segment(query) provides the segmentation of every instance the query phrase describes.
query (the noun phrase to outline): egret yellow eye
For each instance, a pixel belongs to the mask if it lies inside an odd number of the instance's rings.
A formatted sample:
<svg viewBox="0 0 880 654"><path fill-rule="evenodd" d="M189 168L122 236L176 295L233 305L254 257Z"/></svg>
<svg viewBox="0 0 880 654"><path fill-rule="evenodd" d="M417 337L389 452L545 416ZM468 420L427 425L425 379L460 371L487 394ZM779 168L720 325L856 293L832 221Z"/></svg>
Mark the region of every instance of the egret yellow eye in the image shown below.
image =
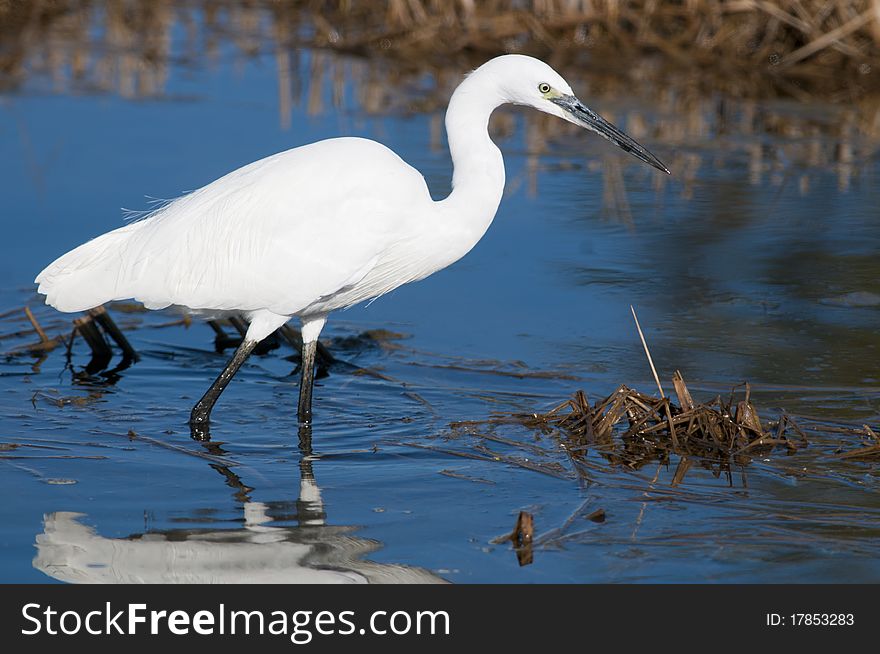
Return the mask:
<svg viewBox="0 0 880 654"><path fill-rule="evenodd" d="M551 89L550 85L546 83L541 83L538 85L538 89L540 93L544 94L548 93Z"/></svg>

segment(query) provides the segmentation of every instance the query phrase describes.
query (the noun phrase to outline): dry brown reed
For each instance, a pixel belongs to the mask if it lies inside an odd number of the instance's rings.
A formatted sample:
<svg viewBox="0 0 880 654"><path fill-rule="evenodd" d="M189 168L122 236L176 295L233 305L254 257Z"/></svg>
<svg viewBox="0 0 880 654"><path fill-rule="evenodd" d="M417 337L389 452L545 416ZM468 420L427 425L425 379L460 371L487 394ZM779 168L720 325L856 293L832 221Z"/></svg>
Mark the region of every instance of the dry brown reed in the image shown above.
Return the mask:
<svg viewBox="0 0 880 654"><path fill-rule="evenodd" d="M408 57L472 51L483 55L507 51L529 51L546 56L561 51L593 53L612 57L614 61L630 62L650 53L687 68L707 68L713 76L769 74L781 85L838 85L844 72L856 80L871 75L880 50L880 3L876 0L833 1L821 0L687 0L660 2L656 0L497 0L448 2L439 0L387 0L381 3L346 0L327 0L310 4L311 11L319 16L312 39L315 44L334 48L367 49L401 53Z"/></svg>
<svg viewBox="0 0 880 654"><path fill-rule="evenodd" d="M275 52L279 62L279 84L290 70L284 54L291 49L310 47L387 56L415 66L447 64L451 58L476 54L477 61L502 52L530 52L560 63L575 59L608 69L628 68L647 58L652 68L668 65L707 73L710 85L721 84L757 91L772 89L798 95L806 93L844 93L848 98L878 87L880 51L880 0L681 0L661 3L656 0L315 0L304 2L273 0L191 0L179 3L168 0L33 0L29 1L1 0L0 5L0 70L6 87L21 80L31 68L44 71L60 84L66 75L79 80L89 75L98 87L114 86L124 95L150 94L162 89L174 56L180 64L200 57L217 58L225 41L232 41L242 53ZM183 49L179 55L171 53L172 34L176 27L182 28Z"/></svg>

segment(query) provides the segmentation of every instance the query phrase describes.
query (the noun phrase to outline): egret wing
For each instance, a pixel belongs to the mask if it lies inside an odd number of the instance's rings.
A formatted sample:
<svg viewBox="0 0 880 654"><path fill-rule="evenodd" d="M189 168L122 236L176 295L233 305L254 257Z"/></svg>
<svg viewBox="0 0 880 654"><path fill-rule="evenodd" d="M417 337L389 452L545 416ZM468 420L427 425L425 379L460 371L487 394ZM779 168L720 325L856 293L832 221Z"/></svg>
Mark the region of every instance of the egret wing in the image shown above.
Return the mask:
<svg viewBox="0 0 880 654"><path fill-rule="evenodd" d="M180 305L196 309L241 310L266 309L289 316L356 284L380 262L384 253L404 242L415 226L419 206L431 202L423 177L383 145L362 139L334 139L291 150L252 164L173 202L144 221L129 237L117 295L137 298L152 307Z"/></svg>

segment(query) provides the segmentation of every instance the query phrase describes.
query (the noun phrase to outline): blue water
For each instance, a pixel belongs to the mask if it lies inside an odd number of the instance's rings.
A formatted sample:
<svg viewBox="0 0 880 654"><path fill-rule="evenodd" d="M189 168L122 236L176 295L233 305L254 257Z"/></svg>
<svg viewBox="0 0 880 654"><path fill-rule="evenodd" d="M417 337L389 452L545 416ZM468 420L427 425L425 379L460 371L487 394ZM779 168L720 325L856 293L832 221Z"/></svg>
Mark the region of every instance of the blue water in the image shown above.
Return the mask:
<svg viewBox="0 0 880 654"><path fill-rule="evenodd" d="M877 463L840 461L833 451L858 444L856 436L824 435L794 457L775 451L726 478L695 466L681 486L671 487L672 467L623 470L596 457L591 477L580 477L555 439L512 426L456 429L457 421L484 421L495 413L545 411L581 388L594 400L623 383L650 393L654 385L629 313L635 304L663 381L679 368L700 400L748 379L763 417L788 412L854 424L877 424L880 393L877 377L880 227L877 140L861 134L859 157L849 166L834 161L844 109L771 101L733 106L817 128L813 138L822 155L814 165L798 159L803 138L742 129L720 135L711 121L702 134L679 138L661 129L676 116L663 104L642 116L658 129L638 137L674 171L668 180L590 135L558 130L534 144L544 124L518 110L508 111L498 142L505 154L509 189L489 233L465 259L430 278L331 317L325 335L332 352L352 366L335 367L316 389L312 456L300 451L294 415L298 381L286 347L249 361L214 411L214 450L189 440L187 412L229 356L215 353L207 325L163 326L180 316L109 308L143 358L112 385L75 382L60 347L41 361L29 356L6 356L0 365L0 488L7 499L0 511L0 579L7 581L301 581L321 570L345 571L345 579L473 582L878 581ZM2 310L30 305L50 334L69 333L71 318L42 307L31 282L42 266L70 248L122 223L120 208L149 209L147 197L171 199L257 158L323 138L355 134L381 140L424 174L435 197L448 193L451 165L445 148L431 139L439 112L397 105L374 113L357 100L364 61L329 58L346 66L343 102L334 105L328 85L320 113L294 102L289 128L280 119L276 62L269 54L247 57L227 46L212 64L172 67L161 95L135 99L68 86L59 90L39 76L0 97L0 180L3 202ZM538 540L532 564L520 567L509 545L490 542L511 530L520 509L535 514ZM612 94L589 96L583 98L625 127L647 98ZM482 448L559 467L556 476L487 456ZM379 343L343 340L375 328L404 336ZM313 53L303 52L295 70L307 89ZM4 317L2 334L28 328L22 313ZM72 350L74 371L88 363L88 351L80 339ZM479 438L480 428L517 442L517 447ZM36 339L24 336L1 341L3 352ZM584 519L598 507L607 511L604 524ZM613 184L623 184L625 203L614 199ZM766 152L756 165L752 145Z"/></svg>

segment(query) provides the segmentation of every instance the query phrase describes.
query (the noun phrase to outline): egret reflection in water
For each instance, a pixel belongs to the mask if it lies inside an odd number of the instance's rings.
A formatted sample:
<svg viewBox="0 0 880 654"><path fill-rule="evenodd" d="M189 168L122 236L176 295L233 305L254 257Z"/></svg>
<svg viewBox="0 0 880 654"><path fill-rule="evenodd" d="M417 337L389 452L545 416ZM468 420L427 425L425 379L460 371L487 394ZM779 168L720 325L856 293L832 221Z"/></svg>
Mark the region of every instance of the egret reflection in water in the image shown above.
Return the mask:
<svg viewBox="0 0 880 654"><path fill-rule="evenodd" d="M137 534L124 538L107 538L82 522L87 516L81 513L62 511L44 516L43 532L36 537L37 554L32 565L53 579L70 583L250 583L313 584L386 583L444 583L443 579L423 569L402 565L374 563L361 558L381 548L381 542L354 536L355 527L326 525L323 500L312 471L312 457L305 454L300 464L301 476L300 494L292 516L286 514L283 519L294 518L298 524L292 527L272 526L274 506L250 500L246 494L252 490L227 468L211 465L225 476L229 484L238 487L238 496L242 499L243 527L239 529L173 529ZM280 503L280 507L290 507L290 503Z"/></svg>

